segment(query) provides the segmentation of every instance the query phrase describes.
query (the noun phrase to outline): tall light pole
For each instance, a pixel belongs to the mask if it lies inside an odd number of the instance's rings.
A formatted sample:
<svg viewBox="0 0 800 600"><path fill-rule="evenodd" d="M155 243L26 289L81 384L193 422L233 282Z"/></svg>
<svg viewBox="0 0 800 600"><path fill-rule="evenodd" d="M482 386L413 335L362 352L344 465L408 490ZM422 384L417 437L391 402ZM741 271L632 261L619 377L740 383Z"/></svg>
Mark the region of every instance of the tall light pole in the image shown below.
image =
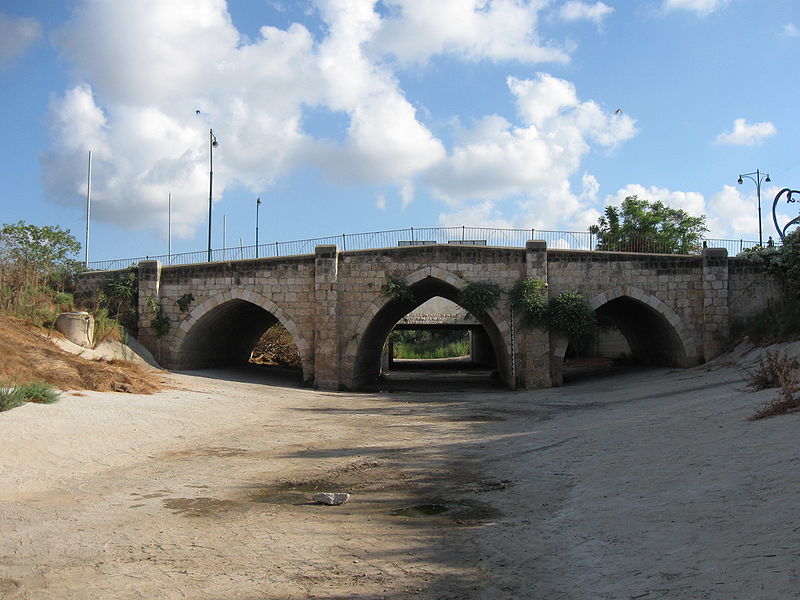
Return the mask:
<svg viewBox="0 0 800 600"><path fill-rule="evenodd" d="M213 129L209 129L209 162L210 166L209 177L209 200L208 231L208 252L207 259L210 263L212 259L212 204L213 182L213 149L218 146L217 140L213 133Z"/></svg>
<svg viewBox="0 0 800 600"><path fill-rule="evenodd" d="M168 195L168 261L171 265L171 191Z"/></svg>
<svg viewBox="0 0 800 600"><path fill-rule="evenodd" d="M261 204L261 200L259 196L256 201L256 217L255 240L255 257L258 258L259 256L259 208Z"/></svg>
<svg viewBox="0 0 800 600"><path fill-rule="evenodd" d="M87 187L86 216L85 247L85 266L88 270L89 258L90 221L91 215L91 185L92 155L92 151L88 150L88 164Z"/></svg>
<svg viewBox="0 0 800 600"><path fill-rule="evenodd" d="M757 169L755 172L740 174L737 182L739 185L743 184L743 178L748 178L756 184L758 207L759 244L759 246L763 246L762 226L761 205L761 185L762 181L767 182L771 182L771 180L768 173L762 173Z"/></svg>

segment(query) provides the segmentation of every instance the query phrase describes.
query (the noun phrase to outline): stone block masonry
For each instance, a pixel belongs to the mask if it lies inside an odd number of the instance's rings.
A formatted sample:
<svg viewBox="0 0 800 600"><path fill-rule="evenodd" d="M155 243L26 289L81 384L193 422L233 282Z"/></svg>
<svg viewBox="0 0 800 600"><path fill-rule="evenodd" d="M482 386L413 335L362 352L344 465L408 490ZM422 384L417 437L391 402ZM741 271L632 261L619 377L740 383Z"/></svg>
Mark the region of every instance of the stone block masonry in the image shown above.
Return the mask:
<svg viewBox="0 0 800 600"><path fill-rule="evenodd" d="M431 245L342 252L334 245L321 246L311 255L165 267L151 260L139 264L139 337L167 368L187 369L245 362L262 331L276 322L282 323L294 339L302 360L304 381L324 389L359 389L378 377L384 342L395 324L418 305L436 296L455 301L459 291L472 282L493 282L506 292L524 276L544 279L551 297L569 290L583 293L597 314L613 321L645 362L686 367L714 357L726 348L731 322L754 314L780 291L775 280L716 249L706 249L700 257L547 249L543 241L529 241L524 249L477 246ZM500 379L513 389L558 386L568 341L546 331L522 329L505 293L497 307L475 316L493 347ZM381 295L389 274L405 279L415 296L415 302L398 302ZM79 290L85 297L97 293L108 275L94 272L79 279ZM169 331L160 333L153 328L153 303L170 323Z"/></svg>

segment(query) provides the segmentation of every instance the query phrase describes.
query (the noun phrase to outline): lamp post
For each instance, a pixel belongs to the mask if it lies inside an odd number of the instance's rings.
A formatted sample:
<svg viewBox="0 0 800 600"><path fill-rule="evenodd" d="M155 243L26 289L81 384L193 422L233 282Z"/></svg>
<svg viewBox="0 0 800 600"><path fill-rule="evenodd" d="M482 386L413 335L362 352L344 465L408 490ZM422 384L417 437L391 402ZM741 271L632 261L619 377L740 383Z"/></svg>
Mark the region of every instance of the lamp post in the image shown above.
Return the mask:
<svg viewBox="0 0 800 600"><path fill-rule="evenodd" d="M208 231L208 252L207 259L210 263L212 259L212 203L213 181L213 149L218 146L217 140L213 133L213 129L209 129L209 163L210 167L209 176L209 200Z"/></svg>
<svg viewBox="0 0 800 600"><path fill-rule="evenodd" d="M92 151L88 150L88 163L87 186L86 215L85 246L85 256L84 265L88 270L89 258L90 225L91 215L91 194L92 172Z"/></svg>
<svg viewBox="0 0 800 600"><path fill-rule="evenodd" d="M771 180L768 173L762 173L757 169L755 172L740 174L737 182L739 185L743 185L743 178L748 178L756 184L758 207L759 244L759 246L763 246L762 226L761 207L761 185L762 181L767 182L771 182Z"/></svg>
<svg viewBox="0 0 800 600"><path fill-rule="evenodd" d="M259 256L259 208L261 204L261 200L259 196L256 201L256 217L255 240L255 257L258 258Z"/></svg>

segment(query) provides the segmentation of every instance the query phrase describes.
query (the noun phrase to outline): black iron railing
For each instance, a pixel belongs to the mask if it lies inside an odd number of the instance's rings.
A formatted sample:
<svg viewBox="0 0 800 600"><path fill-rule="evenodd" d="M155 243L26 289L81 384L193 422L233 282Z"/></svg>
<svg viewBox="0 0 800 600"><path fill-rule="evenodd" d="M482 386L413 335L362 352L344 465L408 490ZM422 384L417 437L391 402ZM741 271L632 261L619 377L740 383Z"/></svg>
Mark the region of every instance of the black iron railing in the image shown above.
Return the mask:
<svg viewBox="0 0 800 600"><path fill-rule="evenodd" d="M293 256L314 253L315 246L334 243L342 250L363 250L389 247L432 244L455 244L508 247L523 247L528 239L545 240L548 248L579 250L598 250L598 236L587 231L577 232L530 229L511 229L461 226L450 227L408 228L365 233L345 234L298 240L227 248L212 250L210 259L214 262L260 258ZM108 270L123 269L145 260L158 260L164 265L181 265L207 262L208 250L194 252L137 257L90 262L88 268L92 270ZM628 239L616 245L605 242L606 247L629 252L676 253L666 246L645 239L635 240ZM730 255L735 255L748 248L758 245L756 241L708 239L704 241L708 247L724 247ZM700 248L689 251L695 254Z"/></svg>

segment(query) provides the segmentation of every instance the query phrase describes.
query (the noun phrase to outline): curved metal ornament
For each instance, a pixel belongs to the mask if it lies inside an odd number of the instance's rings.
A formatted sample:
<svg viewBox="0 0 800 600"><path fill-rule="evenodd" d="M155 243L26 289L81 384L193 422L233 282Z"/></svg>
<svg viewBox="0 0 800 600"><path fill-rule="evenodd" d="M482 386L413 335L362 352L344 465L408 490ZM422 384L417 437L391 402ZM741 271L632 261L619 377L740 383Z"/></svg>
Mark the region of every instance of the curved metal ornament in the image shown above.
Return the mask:
<svg viewBox="0 0 800 600"><path fill-rule="evenodd" d="M789 188L784 188L778 192L774 199L772 209L773 221L777 232L782 242L784 240L786 231L791 225L800 224L800 216L796 217L785 224L783 228L780 227L778 223L776 211L777 205L782 195L787 194L786 203L793 203L797 201L793 196L795 194L800 196L800 190L792 190Z"/></svg>

